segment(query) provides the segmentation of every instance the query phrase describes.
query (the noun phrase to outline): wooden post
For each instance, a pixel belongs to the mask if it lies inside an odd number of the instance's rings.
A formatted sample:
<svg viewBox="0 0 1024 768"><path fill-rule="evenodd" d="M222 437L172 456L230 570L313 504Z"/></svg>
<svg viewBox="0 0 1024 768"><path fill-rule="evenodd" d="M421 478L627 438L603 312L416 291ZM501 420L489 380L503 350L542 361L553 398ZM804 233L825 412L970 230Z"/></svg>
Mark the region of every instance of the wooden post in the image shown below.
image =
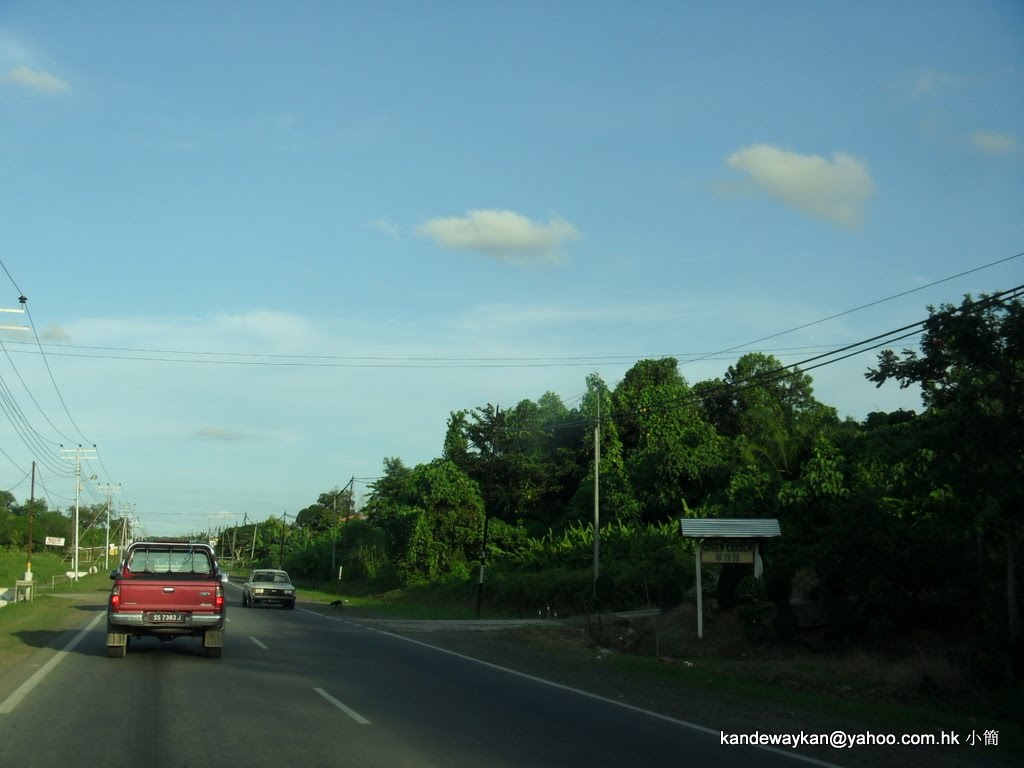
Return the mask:
<svg viewBox="0 0 1024 768"><path fill-rule="evenodd" d="M701 540L698 540L695 549L696 581L697 617L697 624L698 638L703 638L703 612L702 589L701 547Z"/></svg>

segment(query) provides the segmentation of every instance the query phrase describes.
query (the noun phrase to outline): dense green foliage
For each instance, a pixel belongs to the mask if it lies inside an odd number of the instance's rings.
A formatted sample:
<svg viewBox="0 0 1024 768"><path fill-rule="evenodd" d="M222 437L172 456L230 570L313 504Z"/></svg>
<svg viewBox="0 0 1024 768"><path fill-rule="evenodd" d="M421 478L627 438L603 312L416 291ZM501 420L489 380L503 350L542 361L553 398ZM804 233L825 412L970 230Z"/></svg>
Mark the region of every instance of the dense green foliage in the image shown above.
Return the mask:
<svg viewBox="0 0 1024 768"><path fill-rule="evenodd" d="M31 551L35 553L54 552L65 552L71 548L74 535L73 508L63 512L49 509L44 498L17 504L14 496L9 491L0 491L0 547L28 551L29 533L31 528ZM80 547L88 549L104 548L107 535L106 528L106 506L102 504L79 506L80 531L79 536ZM46 537L65 538L65 547L59 549L45 546ZM117 543L121 534L119 521L111 521L111 539Z"/></svg>

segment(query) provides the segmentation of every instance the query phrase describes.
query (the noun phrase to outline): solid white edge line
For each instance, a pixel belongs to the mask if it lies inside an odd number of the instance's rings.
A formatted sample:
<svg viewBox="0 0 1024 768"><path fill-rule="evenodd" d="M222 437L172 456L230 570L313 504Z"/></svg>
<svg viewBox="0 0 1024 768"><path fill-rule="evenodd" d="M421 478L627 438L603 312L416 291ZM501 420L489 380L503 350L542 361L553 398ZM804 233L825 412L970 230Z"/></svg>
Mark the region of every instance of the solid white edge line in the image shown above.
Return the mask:
<svg viewBox="0 0 1024 768"><path fill-rule="evenodd" d="M9 714L45 677L84 637L105 616L105 612L99 612L90 624L83 629L60 651L49 660L5 700L0 705L0 714Z"/></svg>
<svg viewBox="0 0 1024 768"><path fill-rule="evenodd" d="M269 650L268 646L267 646L254 636L249 636L249 639L256 645L260 648L264 650Z"/></svg>
<svg viewBox="0 0 1024 768"><path fill-rule="evenodd" d="M346 714L360 725L371 725L370 721L365 718L355 711L348 707L321 688L314 688L313 690L326 700Z"/></svg>
<svg viewBox="0 0 1024 768"><path fill-rule="evenodd" d="M722 731L679 719L559 683L548 680L449 650L401 635L381 630L371 630L387 636L396 638L410 643L500 671L544 685L616 706L706 734L721 737ZM747 745L754 748L763 750L824 768L842 768L842 766L805 755L769 746L755 745Z"/></svg>

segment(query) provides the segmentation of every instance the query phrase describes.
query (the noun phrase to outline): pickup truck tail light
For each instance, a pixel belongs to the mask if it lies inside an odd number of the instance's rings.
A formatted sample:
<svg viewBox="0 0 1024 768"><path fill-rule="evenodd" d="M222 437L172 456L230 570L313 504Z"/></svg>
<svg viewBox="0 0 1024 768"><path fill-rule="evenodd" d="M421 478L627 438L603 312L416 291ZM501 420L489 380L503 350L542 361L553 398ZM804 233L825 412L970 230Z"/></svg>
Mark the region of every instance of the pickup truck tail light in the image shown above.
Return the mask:
<svg viewBox="0 0 1024 768"><path fill-rule="evenodd" d="M220 584L216 587L215 600L215 606L218 611L223 609L224 601L224 595L223 588Z"/></svg>
<svg viewBox="0 0 1024 768"><path fill-rule="evenodd" d="M120 585L113 585L110 596L110 607L115 611L119 609L120 605Z"/></svg>

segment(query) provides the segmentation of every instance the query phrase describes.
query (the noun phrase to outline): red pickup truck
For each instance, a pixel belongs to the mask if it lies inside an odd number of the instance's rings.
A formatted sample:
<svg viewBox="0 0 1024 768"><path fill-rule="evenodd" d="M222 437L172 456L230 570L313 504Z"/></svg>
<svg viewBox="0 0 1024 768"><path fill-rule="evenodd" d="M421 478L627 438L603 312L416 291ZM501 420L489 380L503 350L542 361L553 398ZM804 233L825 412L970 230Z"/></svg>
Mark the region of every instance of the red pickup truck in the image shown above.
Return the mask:
<svg viewBox="0 0 1024 768"><path fill-rule="evenodd" d="M206 657L217 658L222 656L226 615L223 583L213 549L204 543L150 541L131 543L119 568L110 573L114 582L108 600L106 645L110 658L125 657L130 637L153 636L165 641L182 636L201 637Z"/></svg>

